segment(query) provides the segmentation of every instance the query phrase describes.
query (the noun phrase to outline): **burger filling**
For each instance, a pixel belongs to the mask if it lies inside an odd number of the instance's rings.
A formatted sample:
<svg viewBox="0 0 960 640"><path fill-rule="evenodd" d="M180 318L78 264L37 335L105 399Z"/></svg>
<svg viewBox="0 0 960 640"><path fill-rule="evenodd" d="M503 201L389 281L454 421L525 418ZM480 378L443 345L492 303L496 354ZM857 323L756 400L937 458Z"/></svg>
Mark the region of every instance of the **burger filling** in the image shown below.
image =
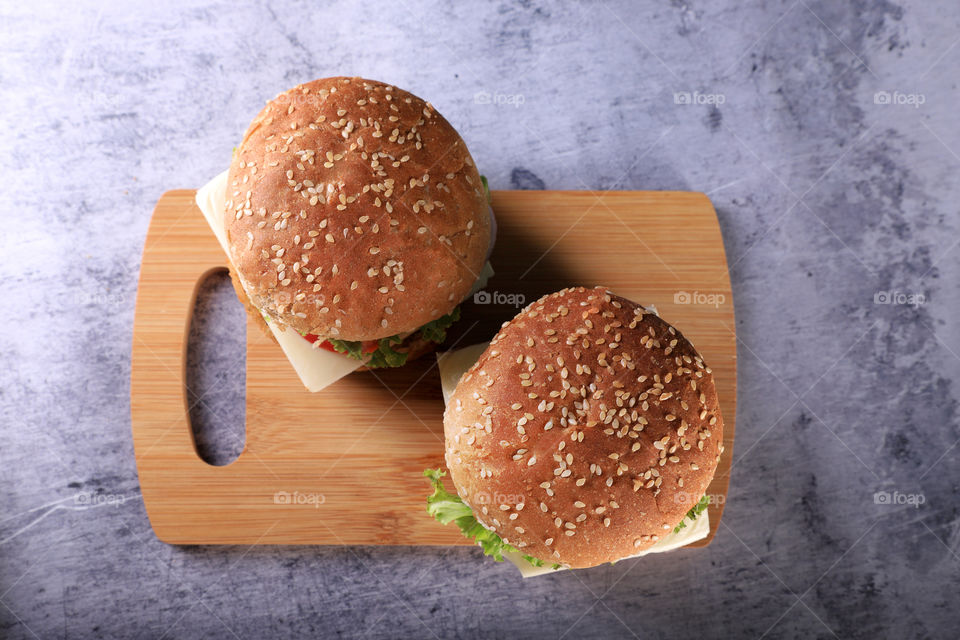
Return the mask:
<svg viewBox="0 0 960 640"><path fill-rule="evenodd" d="M437 343L445 342L448 328L460 318L460 310L457 306L452 312L426 324L407 336L397 335L370 341L348 341L329 338L325 339L315 334L306 333L301 335L315 347L342 354L355 359L363 361L368 368L379 368L398 367L405 364L408 356L407 351L403 350L405 345L417 340L425 340Z"/></svg>
<svg viewBox="0 0 960 640"><path fill-rule="evenodd" d="M443 486L442 479L447 473L440 469L427 469L422 473L429 481L434 491L427 499L427 512L442 524L456 523L465 537L472 539L483 549L485 555L493 557L495 561L502 562L504 552L520 553L518 549L506 543L493 531L487 528L477 520L471 508L458 495L449 493ZM709 507L709 497L705 494L687 513L684 519L672 530L675 535L687 526L687 521L693 521ZM522 558L535 567L541 567L545 565L544 561L529 555L521 554ZM553 564L552 569L559 569L561 565Z"/></svg>

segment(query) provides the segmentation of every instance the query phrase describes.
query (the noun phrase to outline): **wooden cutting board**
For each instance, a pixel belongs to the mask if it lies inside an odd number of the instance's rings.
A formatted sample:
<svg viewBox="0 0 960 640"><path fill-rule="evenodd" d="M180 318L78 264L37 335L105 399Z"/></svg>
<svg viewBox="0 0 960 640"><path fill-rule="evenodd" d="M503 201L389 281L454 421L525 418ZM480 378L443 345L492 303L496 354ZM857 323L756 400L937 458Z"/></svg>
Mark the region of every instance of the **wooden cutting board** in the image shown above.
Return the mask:
<svg viewBox="0 0 960 640"><path fill-rule="evenodd" d="M422 469L442 466L443 404L435 358L430 355L400 369L352 374L318 394L307 393L279 347L248 323L246 359L246 444L237 461L219 468L200 460L194 446L185 393L185 344L198 286L210 273L226 268L225 256L195 203L193 189L165 193L156 206L145 243L136 308L132 354L131 411L136 460L147 513L158 539L175 544L328 544L449 545L472 544L453 526L441 526L424 512L428 487ZM507 191L492 193L499 231L491 261L497 273L487 286L489 304L464 303L461 320L451 331L446 345L460 347L489 340L503 322L519 311L511 302L529 301L570 285L606 285L616 293L656 309L693 341L714 371L725 425L725 451L709 494L726 497L736 414L736 344L733 302L721 234L713 207L705 194L681 192L585 192ZM691 546L708 545L720 521L723 503L710 507L711 536Z"/></svg>

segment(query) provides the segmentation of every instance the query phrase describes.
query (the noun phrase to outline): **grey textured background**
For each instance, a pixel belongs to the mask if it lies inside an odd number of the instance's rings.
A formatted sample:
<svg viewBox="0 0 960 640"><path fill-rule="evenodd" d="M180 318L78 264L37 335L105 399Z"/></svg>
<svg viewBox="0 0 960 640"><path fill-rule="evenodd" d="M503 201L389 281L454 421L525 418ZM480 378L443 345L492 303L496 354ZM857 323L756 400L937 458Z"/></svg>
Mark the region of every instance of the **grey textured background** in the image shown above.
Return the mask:
<svg viewBox="0 0 960 640"><path fill-rule="evenodd" d="M177 2L61 3L36 0L0 6L0 278L10 315L0 333L0 637L568 637L956 637L960 586L958 421L960 234L960 129L957 125L960 10L955 2L826 1L511 3L455 7L442 3L181 3ZM737 442L729 502L719 534L710 547L521 583L511 567L481 560L479 550L394 548L176 548L155 540L139 497L129 426L130 343L139 260L152 206L166 189L198 186L225 167L241 131L266 98L300 81L347 72L387 80L430 99L457 126L494 188L682 189L709 192L721 219L736 298L740 361ZM233 354L243 316L222 281L214 284L198 325L209 339L192 354L198 385L213 389L202 411L211 422L235 423L241 378ZM675 104L674 93L722 96L722 104ZM879 292L897 292L923 304L875 304ZM875 503L878 491L895 492L923 505ZM879 91L898 92L896 100L923 104L875 104Z"/></svg>

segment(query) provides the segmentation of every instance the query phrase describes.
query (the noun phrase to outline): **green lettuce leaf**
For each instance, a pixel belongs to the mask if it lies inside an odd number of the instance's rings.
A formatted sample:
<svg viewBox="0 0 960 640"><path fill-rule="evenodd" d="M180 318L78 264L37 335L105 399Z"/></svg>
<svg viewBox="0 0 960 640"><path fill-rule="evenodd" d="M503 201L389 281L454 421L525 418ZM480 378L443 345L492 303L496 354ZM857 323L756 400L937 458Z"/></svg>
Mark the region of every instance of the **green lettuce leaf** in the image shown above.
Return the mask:
<svg viewBox="0 0 960 640"><path fill-rule="evenodd" d="M397 335L378 340L378 350L368 354L363 352L363 343L358 341L347 341L332 339L326 339L336 351L355 359L362 360L369 358L366 363L366 367L376 368L399 367L406 363L408 354L396 351L392 345L403 342Z"/></svg>
<svg viewBox="0 0 960 640"><path fill-rule="evenodd" d="M358 341L347 341L328 338L327 340L337 352L358 360L368 359L365 365L370 368L380 368L399 367L406 363L408 354L396 350L392 347L403 342L399 335L379 339L377 350L368 354L363 352L363 343ZM446 338L447 330L452 324L460 319L460 308L456 307L452 312L426 324L418 330L422 338L441 344Z"/></svg>
<svg viewBox="0 0 960 640"><path fill-rule="evenodd" d="M675 527L673 531L675 534L680 532L681 529L685 528L688 519L692 521L695 519L709 507L709 499L707 495L704 495L688 512L683 520Z"/></svg>
<svg viewBox="0 0 960 640"><path fill-rule="evenodd" d="M492 204L492 197L490 193L489 185L486 176L481 174L480 177L486 197L488 204Z"/></svg>
<svg viewBox="0 0 960 640"><path fill-rule="evenodd" d="M433 493L427 499L427 513L445 525L453 522L458 526L465 537L473 539L483 550L484 554L493 557L495 561L502 562L504 552L519 552L516 548L504 542L496 533L485 528L478 522L469 506L465 504L458 495L449 493L443 486L442 479L447 473L439 469L426 469L423 473L432 485ZM544 566L544 561L529 555L521 556L534 567ZM560 568L555 563L552 568Z"/></svg>
<svg viewBox="0 0 960 640"><path fill-rule="evenodd" d="M456 307L452 312L426 324L419 331L422 338L438 343L443 343L446 339L447 330L452 324L460 319L460 308Z"/></svg>
<svg viewBox="0 0 960 640"><path fill-rule="evenodd" d="M372 368L399 367L406 363L408 354L394 350L391 345L403 342L398 336L393 336L378 340L378 350L372 353L370 359L365 365Z"/></svg>
<svg viewBox="0 0 960 640"><path fill-rule="evenodd" d="M330 339L326 340L340 353L359 360L363 359L364 355L362 351L362 343L358 342Z"/></svg>

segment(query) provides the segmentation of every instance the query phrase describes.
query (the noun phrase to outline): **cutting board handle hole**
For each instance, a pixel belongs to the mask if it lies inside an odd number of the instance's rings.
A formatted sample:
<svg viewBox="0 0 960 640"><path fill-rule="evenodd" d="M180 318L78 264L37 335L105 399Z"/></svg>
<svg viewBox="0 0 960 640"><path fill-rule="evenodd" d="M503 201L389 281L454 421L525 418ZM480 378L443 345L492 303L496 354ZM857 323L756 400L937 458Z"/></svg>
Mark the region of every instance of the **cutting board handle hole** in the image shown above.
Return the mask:
<svg viewBox="0 0 960 640"><path fill-rule="evenodd" d="M235 294L228 272L224 269L212 269L197 282L187 336L185 393L194 444L198 456L210 465L219 466L228 465L238 458L245 446L245 416L246 312Z"/></svg>

